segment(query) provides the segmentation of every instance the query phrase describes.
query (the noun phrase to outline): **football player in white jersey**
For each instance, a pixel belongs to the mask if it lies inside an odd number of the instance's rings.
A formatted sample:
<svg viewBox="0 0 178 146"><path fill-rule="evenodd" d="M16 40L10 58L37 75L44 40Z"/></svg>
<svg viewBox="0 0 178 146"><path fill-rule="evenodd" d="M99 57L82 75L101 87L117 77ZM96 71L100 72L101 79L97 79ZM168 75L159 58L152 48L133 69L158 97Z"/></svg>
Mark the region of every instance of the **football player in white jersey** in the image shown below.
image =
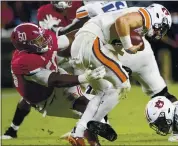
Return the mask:
<svg viewBox="0 0 178 146"><path fill-rule="evenodd" d="M91 18L97 16L97 15L112 11L118 10L120 9L127 8L127 3L124 1L84 1L84 6L80 7L76 12L76 17L73 21L72 23L65 27L59 27L56 33L57 33L58 37L60 35L65 34L73 30L81 28L85 22L86 22Z"/></svg>
<svg viewBox="0 0 178 146"><path fill-rule="evenodd" d="M169 101L165 96L158 96L150 100L146 106L145 113L147 121L148 122L150 127L155 130L157 134L165 136L166 135L173 132L173 133L169 138L168 140L171 142L178 142L178 132L175 131L178 131L178 102L174 103L174 104Z"/></svg>
<svg viewBox="0 0 178 146"><path fill-rule="evenodd" d="M128 53L123 49L121 54L120 52L118 56L123 65L129 67L132 71L132 77L140 83L144 92L149 96L151 97L160 96L166 96L169 100L173 102L177 101L176 97L172 95L168 92L168 89L164 80L160 74L159 71L151 46L147 40L143 37L145 48L143 51L139 51L137 54L133 55ZM104 13L103 9L105 12L117 10L119 5L120 5L120 8L126 8L127 4L123 1L124 2L115 2L113 1L109 3L105 2L107 3L89 1L89 2L85 4L86 5L78 9L77 14L78 20L79 18L81 23L83 19L85 23L86 19L84 18L88 18L88 16L92 17ZM141 62L139 61L142 60Z"/></svg>
<svg viewBox="0 0 178 146"><path fill-rule="evenodd" d="M122 52L118 54L119 59L122 63L125 67L126 66L132 70L132 77L139 82L142 86L143 91L149 96L152 97L156 96L160 94L165 96L169 99L174 102L176 98L168 93L168 90L165 82L161 76L152 50L151 46L147 40L143 37L145 48L144 50L139 52L135 55L132 55L128 53L123 49L122 48ZM100 1L84 1L85 6L80 7L77 11L76 14L76 21L77 19L81 26L82 25L90 18L97 16L97 15L112 11L115 11L120 9L127 8L127 3L124 1L110 1L112 2L104 1L106 2ZM69 32L71 25L70 26L70 27L64 28L62 29L66 31L61 31L61 33L65 32ZM79 26L75 25L77 29ZM140 60L144 60L141 63ZM112 43L116 40L112 39L115 40Z"/></svg>
<svg viewBox="0 0 178 146"><path fill-rule="evenodd" d="M104 137L109 140L111 140L109 137L111 133L108 133L109 126L104 125L105 127L103 132L100 124L93 122L88 122L91 120L100 121L118 102L119 98L117 98L123 94L117 90L120 89L129 89L129 83L127 73L122 69L122 65L118 60L116 54L120 51L110 45L112 40L118 38L122 43L124 49L127 53L134 54L138 52L143 44L141 43L137 45L132 45L130 37L130 31L133 30L139 32L143 36L148 35L148 36L156 39L160 39L166 34L168 29L170 29L172 22L170 14L168 10L164 6L157 4L153 4L148 7L144 8L139 7L127 8L119 11L115 11L103 14L93 18L88 21L77 33L74 41L71 48L71 52L72 58L77 58L80 60L75 67L85 70L87 68L94 68L101 64L105 65L107 72L105 80L101 80L102 82L90 82L95 91L100 91L89 103L86 110L77 125L76 130L74 135L72 135L69 141L73 144L78 143L82 145L84 144L83 138L84 130L88 127L92 131Z"/></svg>

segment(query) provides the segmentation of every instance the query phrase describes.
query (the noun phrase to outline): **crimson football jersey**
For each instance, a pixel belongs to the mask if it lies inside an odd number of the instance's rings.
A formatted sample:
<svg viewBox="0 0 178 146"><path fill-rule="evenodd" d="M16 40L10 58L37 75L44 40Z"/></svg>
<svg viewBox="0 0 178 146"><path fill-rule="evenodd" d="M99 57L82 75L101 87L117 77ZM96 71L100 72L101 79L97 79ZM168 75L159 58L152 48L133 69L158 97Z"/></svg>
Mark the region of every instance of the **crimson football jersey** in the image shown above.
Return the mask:
<svg viewBox="0 0 178 146"><path fill-rule="evenodd" d="M46 19L46 15L47 15L51 14L53 17L57 17L56 18L61 20L60 24L58 25L63 27L68 25L72 23L72 22L75 17L76 11L80 6L81 8L82 2L80 1L72 1L72 6L71 8L67 8L67 13L65 18L62 14L61 15L59 11L57 11L52 4L49 4L41 6L38 10L37 15L38 22L40 21L44 21L42 20Z"/></svg>
<svg viewBox="0 0 178 146"><path fill-rule="evenodd" d="M49 70L57 72L58 70L56 57L57 53L58 46L57 43L57 39L54 33L51 33L51 31L47 31L46 33L50 33L53 42L51 46L49 46L49 50L46 52L42 54L36 54L28 53L24 51L20 51L16 49L13 54L11 62L11 69L12 75L14 82L14 84L17 90L23 98L27 100L29 102L35 104L47 99L52 93L53 92L53 88L51 87L49 88L32 81L26 80L24 76L28 76L33 75L34 71L42 68L49 69Z"/></svg>

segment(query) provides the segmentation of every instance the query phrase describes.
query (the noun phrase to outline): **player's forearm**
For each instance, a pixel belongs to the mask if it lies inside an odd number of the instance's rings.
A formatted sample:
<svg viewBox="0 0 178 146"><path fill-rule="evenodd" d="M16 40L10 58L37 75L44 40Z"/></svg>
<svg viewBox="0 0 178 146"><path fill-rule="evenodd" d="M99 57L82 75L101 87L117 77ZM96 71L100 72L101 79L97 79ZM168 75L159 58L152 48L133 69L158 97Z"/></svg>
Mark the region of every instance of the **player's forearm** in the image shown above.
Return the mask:
<svg viewBox="0 0 178 146"><path fill-rule="evenodd" d="M81 28L85 22L89 20L89 18L83 18L85 19L77 20L79 19L74 19L72 23L65 27L59 29L58 34L58 36L69 33L70 32L77 29Z"/></svg>
<svg viewBox="0 0 178 146"><path fill-rule="evenodd" d="M116 31L118 35L119 36L123 46L125 50L127 50L133 46L131 40L130 35L130 31L134 29L139 28L142 26L143 26L143 19L141 15L137 12L132 12L134 13L130 13L125 15L121 17L116 20L115 25ZM136 19L133 19L134 18Z"/></svg>
<svg viewBox="0 0 178 146"><path fill-rule="evenodd" d="M128 22L127 21L126 17L123 16L116 20L115 25L116 30L118 35L120 38L120 40L125 50L126 50L132 47L133 46L131 42L130 33L130 26Z"/></svg>
<svg viewBox="0 0 178 146"><path fill-rule="evenodd" d="M66 74L62 74L54 72L52 73L51 73L48 79L48 86L57 87L70 87L75 86L81 84L79 81L78 76Z"/></svg>
<svg viewBox="0 0 178 146"><path fill-rule="evenodd" d="M87 83L87 79L86 74L82 74L78 76L74 75L70 75L66 73L68 72L61 72L63 71L55 72L50 71L52 70L44 69L38 69L41 71L36 71L38 72L32 74L31 76L30 74L25 76L24 76L26 80L27 80L38 83L38 84L48 87L70 87L85 83Z"/></svg>
<svg viewBox="0 0 178 146"><path fill-rule="evenodd" d="M67 58L70 57L71 57L71 55L70 51L71 47L67 47L69 48L63 50L59 50L57 53L58 56Z"/></svg>

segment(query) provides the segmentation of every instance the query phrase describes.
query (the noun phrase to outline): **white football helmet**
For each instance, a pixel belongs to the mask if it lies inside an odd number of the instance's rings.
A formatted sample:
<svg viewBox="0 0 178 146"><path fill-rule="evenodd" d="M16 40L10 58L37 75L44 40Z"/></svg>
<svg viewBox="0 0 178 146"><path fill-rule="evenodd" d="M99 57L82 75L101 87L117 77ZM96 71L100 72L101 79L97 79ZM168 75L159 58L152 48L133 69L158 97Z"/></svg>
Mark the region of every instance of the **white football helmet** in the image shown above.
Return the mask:
<svg viewBox="0 0 178 146"><path fill-rule="evenodd" d="M167 135L167 134L172 132L173 122L174 115L175 109L175 107L166 97L162 96L157 96L150 100L146 106L145 112L147 120L151 128L155 130L157 134L163 135Z"/></svg>
<svg viewBox="0 0 178 146"><path fill-rule="evenodd" d="M167 32L171 27L172 23L172 20L170 12L163 6L159 4L153 4L145 8L145 9L149 14L151 18L151 25L147 35L150 37L152 37L156 39L161 39Z"/></svg>
<svg viewBox="0 0 178 146"><path fill-rule="evenodd" d="M72 7L72 1L51 1L51 2L56 8L60 9L64 9Z"/></svg>

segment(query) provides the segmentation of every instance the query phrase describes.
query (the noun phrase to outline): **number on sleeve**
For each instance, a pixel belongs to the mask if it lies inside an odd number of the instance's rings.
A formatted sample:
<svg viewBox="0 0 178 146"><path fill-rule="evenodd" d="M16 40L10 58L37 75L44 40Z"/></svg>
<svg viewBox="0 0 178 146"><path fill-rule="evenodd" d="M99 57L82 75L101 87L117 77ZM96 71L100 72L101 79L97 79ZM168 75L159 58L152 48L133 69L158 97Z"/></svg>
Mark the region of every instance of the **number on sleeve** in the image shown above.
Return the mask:
<svg viewBox="0 0 178 146"><path fill-rule="evenodd" d="M113 3L113 2L106 5L101 9L104 11L104 13L112 11L115 11L120 9L127 8L127 5L125 1L120 1Z"/></svg>

